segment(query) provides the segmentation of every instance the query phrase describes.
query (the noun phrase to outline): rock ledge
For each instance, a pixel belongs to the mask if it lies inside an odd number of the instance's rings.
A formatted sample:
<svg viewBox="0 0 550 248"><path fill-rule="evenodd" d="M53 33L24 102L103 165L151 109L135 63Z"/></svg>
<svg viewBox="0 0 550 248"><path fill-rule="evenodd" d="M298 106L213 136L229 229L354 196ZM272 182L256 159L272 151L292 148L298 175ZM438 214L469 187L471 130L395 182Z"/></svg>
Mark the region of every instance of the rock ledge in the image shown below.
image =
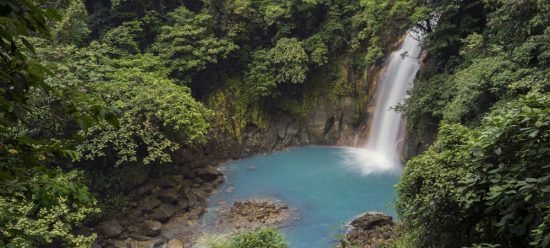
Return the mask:
<svg viewBox="0 0 550 248"><path fill-rule="evenodd" d="M368 212L361 215L349 223L348 227L349 227L344 239L340 241L340 247L344 248L349 247L356 247L373 248L382 247L382 245L387 244L397 237L396 224L391 216L388 216L382 213L376 212Z"/></svg>

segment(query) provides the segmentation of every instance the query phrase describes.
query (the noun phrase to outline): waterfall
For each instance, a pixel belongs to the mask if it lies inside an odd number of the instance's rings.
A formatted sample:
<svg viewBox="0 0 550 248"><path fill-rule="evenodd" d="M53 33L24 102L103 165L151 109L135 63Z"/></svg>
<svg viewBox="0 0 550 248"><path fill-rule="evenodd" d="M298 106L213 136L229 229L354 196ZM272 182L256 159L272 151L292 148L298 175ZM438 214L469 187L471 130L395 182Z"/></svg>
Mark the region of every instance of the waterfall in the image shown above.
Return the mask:
<svg viewBox="0 0 550 248"><path fill-rule="evenodd" d="M402 102L406 96L407 92L411 87L420 66L420 61L419 57L421 53L420 41L422 36L419 32L409 31L398 49L394 51L389 55L385 68L377 80L374 112L372 116L368 140L365 149L353 150L352 159L361 161L361 168L360 169L363 174L369 174L374 172L389 171L401 171L401 166L400 157L401 151L399 143L403 141L405 121L401 114L392 109Z"/></svg>

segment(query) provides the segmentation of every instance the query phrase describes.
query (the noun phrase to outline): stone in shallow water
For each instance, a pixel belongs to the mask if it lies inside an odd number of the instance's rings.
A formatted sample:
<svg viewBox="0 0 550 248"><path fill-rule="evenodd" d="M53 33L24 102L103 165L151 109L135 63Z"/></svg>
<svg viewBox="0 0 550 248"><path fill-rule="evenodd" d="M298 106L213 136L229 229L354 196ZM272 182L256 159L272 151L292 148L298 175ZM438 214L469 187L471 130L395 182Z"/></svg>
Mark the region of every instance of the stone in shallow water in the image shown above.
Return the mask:
<svg viewBox="0 0 550 248"><path fill-rule="evenodd" d="M198 177L206 181L211 181L223 175L221 173L217 168L213 167L209 167L211 166L204 168L203 168L197 171Z"/></svg>
<svg viewBox="0 0 550 248"><path fill-rule="evenodd" d="M221 212L216 223L217 227L222 230L242 229L246 230L253 229L264 226L269 226L278 225L288 220L292 220L291 215L293 215L293 210L289 209L287 205L277 201L258 199L251 199L253 200L235 201L231 206L221 205L222 207Z"/></svg>
<svg viewBox="0 0 550 248"><path fill-rule="evenodd" d="M364 214L357 218L352 221L351 224L352 226L360 228L364 230L370 230L375 228L376 227L384 226L388 225L392 226L394 224L393 222L393 218L390 216L385 215L381 213L371 212Z"/></svg>
<svg viewBox="0 0 550 248"><path fill-rule="evenodd" d="M379 247L386 244L397 236L395 225L391 216L384 215L383 213L373 212L368 212L356 218L349 224L350 228L345 237L341 242L341 247L345 248L348 247L355 247L357 246L370 248Z"/></svg>

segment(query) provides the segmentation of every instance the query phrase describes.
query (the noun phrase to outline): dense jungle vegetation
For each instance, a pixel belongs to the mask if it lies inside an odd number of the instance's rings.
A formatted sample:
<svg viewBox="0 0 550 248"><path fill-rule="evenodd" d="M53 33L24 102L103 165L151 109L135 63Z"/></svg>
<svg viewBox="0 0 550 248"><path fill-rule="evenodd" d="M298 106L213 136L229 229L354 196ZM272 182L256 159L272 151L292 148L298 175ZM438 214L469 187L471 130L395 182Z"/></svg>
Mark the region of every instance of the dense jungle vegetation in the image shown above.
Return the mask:
<svg viewBox="0 0 550 248"><path fill-rule="evenodd" d="M0 247L89 247L96 235L77 232L78 227L102 218L119 189L137 166L161 166L172 162L175 151L183 146L196 146L224 134L238 139L248 122L261 127L263 116L276 109L299 113L304 106L299 103L308 89L319 83L310 79L320 71L333 70L332 60L344 52L353 56L355 68L366 69L381 62L394 43L408 29L415 26L427 34L424 43L427 59L405 105L398 107L408 119L408 132L424 144L432 143L425 152L409 160L398 188L397 208L403 223L403 235L394 245L400 247L550 247L550 97L549 93L550 35L550 3L544 0L359 0L279 0L275 1L257 0L4 0L0 5ZM276 243L284 243L275 232L267 230ZM229 241L237 244L246 234ZM334 94L346 89L336 88Z"/></svg>
<svg viewBox="0 0 550 248"><path fill-rule="evenodd" d="M409 125L409 131L425 138L431 130L438 130L434 143L426 152L409 160L398 188L397 208L408 230L405 240L407 244L417 247L458 247L475 245L479 247L550 247L550 113L549 76L550 4L546 1L460 1L450 4L443 2L435 5L441 17L433 32L428 33L427 48L429 58L404 108Z"/></svg>

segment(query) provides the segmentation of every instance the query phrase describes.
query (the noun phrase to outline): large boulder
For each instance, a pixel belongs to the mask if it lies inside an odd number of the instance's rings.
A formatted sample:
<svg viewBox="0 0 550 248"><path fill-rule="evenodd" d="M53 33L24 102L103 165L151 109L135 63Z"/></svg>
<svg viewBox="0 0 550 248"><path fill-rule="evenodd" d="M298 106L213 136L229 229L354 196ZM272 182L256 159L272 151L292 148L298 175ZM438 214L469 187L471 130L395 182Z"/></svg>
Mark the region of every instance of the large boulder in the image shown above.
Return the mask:
<svg viewBox="0 0 550 248"><path fill-rule="evenodd" d="M184 248L184 244L183 241L175 239L174 240L170 240L168 243L168 247L166 248Z"/></svg>
<svg viewBox="0 0 550 248"><path fill-rule="evenodd" d="M161 204L162 204L162 201L156 198L151 198L153 199L150 199L143 204L141 205L141 209L142 209L147 212L149 212Z"/></svg>
<svg viewBox="0 0 550 248"><path fill-rule="evenodd" d="M364 214L357 218L353 220L350 224L351 226L359 228L365 230L371 230L377 227L388 225L394 225L393 220L391 216L388 216L381 213L371 212Z"/></svg>
<svg viewBox="0 0 550 248"><path fill-rule="evenodd" d="M351 247L375 248L388 245L397 235L397 228L391 217L377 212L368 212L354 219L349 225L349 229L344 238L340 243L340 247L344 248Z"/></svg>
<svg viewBox="0 0 550 248"><path fill-rule="evenodd" d="M214 167L208 166L209 167L202 168L197 171L197 176L202 179L206 181L211 181L221 176L222 176L222 174L218 169Z"/></svg>
<svg viewBox="0 0 550 248"><path fill-rule="evenodd" d="M176 188L170 188L172 189L167 189L163 190L159 193L158 198L162 201L168 203L175 203L178 199L180 196L180 194Z"/></svg>
<svg viewBox="0 0 550 248"><path fill-rule="evenodd" d="M112 239L107 241L107 247L120 248L126 248L128 247L126 242L122 240L114 239Z"/></svg>
<svg viewBox="0 0 550 248"><path fill-rule="evenodd" d="M154 237L160 234L161 229L162 225L159 221L151 220L146 220L140 224L140 233L146 236L153 237Z"/></svg>
<svg viewBox="0 0 550 248"><path fill-rule="evenodd" d="M189 203L188 199L180 199L179 201L178 199L177 206L182 210L188 210L189 208Z"/></svg>
<svg viewBox="0 0 550 248"><path fill-rule="evenodd" d="M220 209L220 213L216 221L216 226L222 229L233 230L251 230L267 226L278 226L281 224L293 219L292 216L297 217L293 209L291 209L285 204L279 201L268 200L264 199L249 199L251 200L240 201L236 201L230 206L223 204Z"/></svg>
<svg viewBox="0 0 550 248"><path fill-rule="evenodd" d="M169 220L175 213L177 209L173 204L165 203L153 210L151 217L154 221L155 220L162 222L165 222Z"/></svg>
<svg viewBox="0 0 550 248"><path fill-rule="evenodd" d="M156 182L157 185L163 188L171 188L176 186L176 183L172 180L168 178L160 178L162 179L157 179Z"/></svg>
<svg viewBox="0 0 550 248"><path fill-rule="evenodd" d="M140 196L143 195L150 193L154 188L154 184L153 184L149 182L143 185L136 190L136 194Z"/></svg>
<svg viewBox="0 0 550 248"><path fill-rule="evenodd" d="M99 233L108 238L115 238L119 236L124 230L124 227L119 224L116 220L109 220L102 222L98 227L98 229Z"/></svg>

